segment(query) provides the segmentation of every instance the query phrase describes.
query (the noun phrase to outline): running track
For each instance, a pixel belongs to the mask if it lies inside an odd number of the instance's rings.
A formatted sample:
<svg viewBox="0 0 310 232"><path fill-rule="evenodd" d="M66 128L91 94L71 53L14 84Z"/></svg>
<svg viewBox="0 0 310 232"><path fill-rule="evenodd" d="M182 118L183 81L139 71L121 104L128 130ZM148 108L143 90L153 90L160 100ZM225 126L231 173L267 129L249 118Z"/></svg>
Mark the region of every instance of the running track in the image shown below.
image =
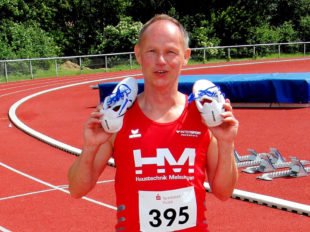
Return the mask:
<svg viewBox="0 0 310 232"><path fill-rule="evenodd" d="M0 120L1 134L0 167L0 231L114 231L115 217L115 200L113 188L114 182L114 168L108 166L99 181L98 185L85 199L77 200L71 198L67 191L67 171L76 157L50 146L24 133L12 125L8 117L8 111L13 104L23 98L37 92L66 85L88 81L94 82L50 92L31 99L20 106L17 111L17 116L28 126L44 134L80 149L82 142L82 127L89 114L95 107L99 99L98 92L93 90L88 86L98 83L97 79L116 80L125 75L139 74L139 71L108 73L92 75L83 75L60 78L53 78L9 83L0 85ZM248 148L253 148L259 152L267 152L270 147L277 147L286 157L294 155L301 159L310 159L310 146L307 135L310 131L309 119L310 108L284 110L280 109L265 110L259 109L234 109L235 114L240 122L240 129L236 143L236 147L239 153L246 154ZM207 216L210 231L307 231L310 226L310 218L305 216L247 202L231 199L224 203L214 198L211 194L207 194ZM281 179L270 182L262 182L247 174L240 173L240 179L236 188L282 198L310 205L310 190L309 177L294 179ZM191 69L181 74L219 74L289 72L310 72L310 60L244 65L244 63L228 63L236 66L212 67L216 65L207 65L202 69Z"/></svg>

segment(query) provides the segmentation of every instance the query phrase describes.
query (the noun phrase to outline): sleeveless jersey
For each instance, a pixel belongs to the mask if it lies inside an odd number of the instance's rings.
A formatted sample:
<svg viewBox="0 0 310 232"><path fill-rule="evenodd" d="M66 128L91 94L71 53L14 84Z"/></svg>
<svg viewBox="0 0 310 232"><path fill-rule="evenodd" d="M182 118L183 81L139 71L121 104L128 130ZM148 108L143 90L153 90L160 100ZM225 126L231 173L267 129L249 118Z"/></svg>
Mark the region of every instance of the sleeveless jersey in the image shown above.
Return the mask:
<svg viewBox="0 0 310 232"><path fill-rule="evenodd" d="M115 160L116 168L115 185L118 222L116 226L116 231L126 231L130 232L173 231L196 232L207 231L207 225L204 213L206 209L205 202L205 189L203 185L205 178L205 170L206 154L210 141L210 137L207 127L202 123L200 114L197 109L195 103L186 104L182 114L177 120L169 123L157 123L145 116L137 102L125 114L122 128L118 133L115 139L113 156Z"/></svg>

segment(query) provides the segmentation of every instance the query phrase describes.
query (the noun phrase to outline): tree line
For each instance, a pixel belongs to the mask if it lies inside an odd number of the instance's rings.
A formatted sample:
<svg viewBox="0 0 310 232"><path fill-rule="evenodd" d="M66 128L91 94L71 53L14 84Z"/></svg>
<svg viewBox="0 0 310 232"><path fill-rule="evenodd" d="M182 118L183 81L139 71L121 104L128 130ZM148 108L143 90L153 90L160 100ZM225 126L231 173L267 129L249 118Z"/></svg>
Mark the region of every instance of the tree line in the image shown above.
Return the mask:
<svg viewBox="0 0 310 232"><path fill-rule="evenodd" d="M10 59L60 56L132 51L137 40L139 31L144 23L156 14L165 13L179 20L190 34L190 47L200 47L280 42L303 41L310 41L310 0L249 0L245 1L239 0L193 0L189 1L167 0L0 0L0 59Z"/></svg>

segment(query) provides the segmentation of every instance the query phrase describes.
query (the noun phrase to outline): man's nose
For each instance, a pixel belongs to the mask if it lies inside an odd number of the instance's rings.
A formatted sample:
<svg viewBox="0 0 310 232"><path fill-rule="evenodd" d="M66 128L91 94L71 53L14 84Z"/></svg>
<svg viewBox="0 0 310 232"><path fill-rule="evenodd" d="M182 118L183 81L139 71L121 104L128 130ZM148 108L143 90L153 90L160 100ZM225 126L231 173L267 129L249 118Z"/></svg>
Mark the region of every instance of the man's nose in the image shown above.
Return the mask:
<svg viewBox="0 0 310 232"><path fill-rule="evenodd" d="M166 63L166 59L164 55L165 54L158 54L157 57L157 64L165 64Z"/></svg>

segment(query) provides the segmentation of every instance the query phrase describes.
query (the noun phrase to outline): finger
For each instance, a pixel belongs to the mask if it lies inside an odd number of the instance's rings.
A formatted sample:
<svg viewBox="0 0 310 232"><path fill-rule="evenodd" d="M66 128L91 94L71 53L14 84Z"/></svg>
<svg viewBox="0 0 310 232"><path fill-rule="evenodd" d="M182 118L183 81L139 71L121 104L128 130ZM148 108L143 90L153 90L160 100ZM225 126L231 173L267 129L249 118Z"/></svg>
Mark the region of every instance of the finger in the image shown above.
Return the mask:
<svg viewBox="0 0 310 232"><path fill-rule="evenodd" d="M230 110L226 111L222 113L221 112L221 116L224 118L229 117L234 117L232 112L233 111Z"/></svg>
<svg viewBox="0 0 310 232"><path fill-rule="evenodd" d="M85 129L93 129L99 127L101 124L100 120L92 118L88 120L84 126Z"/></svg>
<svg viewBox="0 0 310 232"><path fill-rule="evenodd" d="M223 118L222 122L225 123L232 125L238 125L239 123L237 119L232 116L227 117Z"/></svg>
<svg viewBox="0 0 310 232"><path fill-rule="evenodd" d="M232 105L228 102L227 102L223 104L224 109L227 111L232 111Z"/></svg>
<svg viewBox="0 0 310 232"><path fill-rule="evenodd" d="M95 111L91 113L90 118L95 118L100 119L103 115L103 113L99 112L95 112Z"/></svg>
<svg viewBox="0 0 310 232"><path fill-rule="evenodd" d="M236 120L236 118L235 118L232 111L226 111L221 114L221 115L224 121L224 119L231 120L229 119Z"/></svg>
<svg viewBox="0 0 310 232"><path fill-rule="evenodd" d="M98 112L103 109L103 104L101 103L99 103L96 108L95 111L96 112Z"/></svg>
<svg viewBox="0 0 310 232"><path fill-rule="evenodd" d="M101 122L100 118L92 117L90 117L87 121L87 123L101 123Z"/></svg>

